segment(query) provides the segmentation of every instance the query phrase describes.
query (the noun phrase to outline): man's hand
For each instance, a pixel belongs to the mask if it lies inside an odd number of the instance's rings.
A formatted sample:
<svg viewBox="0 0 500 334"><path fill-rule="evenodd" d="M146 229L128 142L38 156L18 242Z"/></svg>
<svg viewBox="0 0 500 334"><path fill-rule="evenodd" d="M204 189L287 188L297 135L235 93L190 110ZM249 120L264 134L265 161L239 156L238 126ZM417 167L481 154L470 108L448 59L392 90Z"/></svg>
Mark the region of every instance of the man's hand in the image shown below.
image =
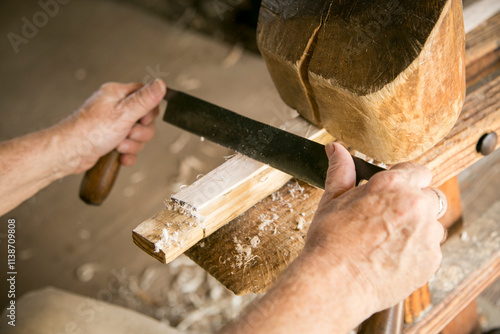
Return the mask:
<svg viewBox="0 0 500 334"><path fill-rule="evenodd" d="M330 162L325 191L308 233L305 252L312 254L316 260L325 261L334 267L341 263L347 265L352 279L358 282L373 299L374 312L393 306L418 288L424 285L439 266L441 259L440 243L444 234L444 229L438 221L439 199L434 190L428 188L432 177L428 169L414 163L404 163L394 166L390 170L376 174L365 184L355 188L355 174L353 161L348 152L339 144L328 144L327 151Z"/></svg>
<svg viewBox="0 0 500 334"><path fill-rule="evenodd" d="M129 84L109 83L104 85L86 101L82 107L74 114L53 127L0 143L0 173L2 180L0 187L0 215L10 210L54 181L65 176L83 172L91 168L99 158L115 148L122 154L121 163L128 166L135 164L137 154L154 133L154 120L159 112L158 105L165 94L166 88L164 81L158 79L145 86L135 83Z"/></svg>
<svg viewBox="0 0 500 334"><path fill-rule="evenodd" d="M113 149L121 153L121 163L126 166L130 166L135 163L137 154L141 151L145 143L152 139L154 132L154 121L159 112L158 106L166 91L165 83L158 78L145 86L135 83L126 84L114 83L106 83L87 100L79 110L55 127L64 133L64 140L69 142L62 162L63 174L74 174L83 172L91 168L99 158Z"/></svg>
<svg viewBox="0 0 500 334"><path fill-rule="evenodd" d="M441 259L440 242L443 237L443 227L438 223L439 199L434 191L428 188L432 174L424 167L410 163L401 164L372 177L368 183L355 188L355 172L353 160L347 151L339 144L329 144L326 148L330 163L324 194L309 230L304 251L289 267L266 295L248 309L240 319L223 330L223 334L244 333L328 333L343 334L349 332L372 314L396 304L425 283L438 268Z"/></svg>

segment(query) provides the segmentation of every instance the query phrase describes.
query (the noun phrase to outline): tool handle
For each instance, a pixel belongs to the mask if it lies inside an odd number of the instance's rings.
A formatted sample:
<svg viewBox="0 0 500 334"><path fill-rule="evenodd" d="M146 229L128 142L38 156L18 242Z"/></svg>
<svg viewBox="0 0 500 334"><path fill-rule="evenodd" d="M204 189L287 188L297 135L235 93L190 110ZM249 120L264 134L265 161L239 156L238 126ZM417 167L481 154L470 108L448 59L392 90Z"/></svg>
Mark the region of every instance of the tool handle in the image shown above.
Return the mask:
<svg viewBox="0 0 500 334"><path fill-rule="evenodd" d="M93 167L86 172L83 178L80 189L80 198L88 204L95 205L100 205L106 198L111 190L120 169L120 154L115 149L100 158L94 167Z"/></svg>
<svg viewBox="0 0 500 334"><path fill-rule="evenodd" d="M403 326L404 322L404 301L403 301L393 307L374 314L369 318L363 322L359 329L358 328L357 334L398 334L402 333Z"/></svg>

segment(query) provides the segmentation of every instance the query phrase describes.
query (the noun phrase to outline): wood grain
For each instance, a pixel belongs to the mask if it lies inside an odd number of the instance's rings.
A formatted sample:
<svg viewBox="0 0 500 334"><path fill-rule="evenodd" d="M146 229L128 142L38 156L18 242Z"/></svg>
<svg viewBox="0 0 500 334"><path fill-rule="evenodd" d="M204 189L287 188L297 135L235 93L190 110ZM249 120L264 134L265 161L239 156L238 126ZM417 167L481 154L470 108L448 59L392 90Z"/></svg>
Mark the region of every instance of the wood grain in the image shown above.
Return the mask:
<svg viewBox="0 0 500 334"><path fill-rule="evenodd" d="M264 164L242 155L237 155L228 161L186 188L175 194L166 202L166 208L140 224L133 232L133 239L135 244L161 262L167 263L173 260L203 238L211 234L252 207L256 203L265 198L279 189L293 177ZM282 127L286 130L324 144L333 140L326 130L317 128L300 117L288 122Z"/></svg>
<svg viewBox="0 0 500 334"><path fill-rule="evenodd" d="M372 158L390 164L413 159L432 147L450 131L458 118L465 95L464 32L461 0L428 0L401 2L391 0L369 1L327 1L307 0L295 1L293 5L272 0L264 0L260 12L257 36L258 45L274 82L283 100L309 121L328 130L334 137ZM288 37L283 44L283 36Z"/></svg>
<svg viewBox="0 0 500 334"><path fill-rule="evenodd" d="M405 299L404 304L404 321L406 324L410 324L414 322L431 304L431 298L428 284L427 284L412 293L409 297Z"/></svg>

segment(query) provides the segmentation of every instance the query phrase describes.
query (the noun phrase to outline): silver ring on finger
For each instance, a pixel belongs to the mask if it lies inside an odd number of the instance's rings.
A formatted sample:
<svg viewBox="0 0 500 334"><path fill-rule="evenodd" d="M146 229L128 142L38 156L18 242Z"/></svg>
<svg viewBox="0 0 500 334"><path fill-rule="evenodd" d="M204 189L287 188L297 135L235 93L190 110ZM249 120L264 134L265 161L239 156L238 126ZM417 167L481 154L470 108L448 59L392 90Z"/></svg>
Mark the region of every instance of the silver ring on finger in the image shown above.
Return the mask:
<svg viewBox="0 0 500 334"><path fill-rule="evenodd" d="M447 206L447 200L445 195L439 190L435 188L431 188L431 190L435 193L438 198L439 202L439 209L437 215L438 218L443 217L441 216L445 213Z"/></svg>

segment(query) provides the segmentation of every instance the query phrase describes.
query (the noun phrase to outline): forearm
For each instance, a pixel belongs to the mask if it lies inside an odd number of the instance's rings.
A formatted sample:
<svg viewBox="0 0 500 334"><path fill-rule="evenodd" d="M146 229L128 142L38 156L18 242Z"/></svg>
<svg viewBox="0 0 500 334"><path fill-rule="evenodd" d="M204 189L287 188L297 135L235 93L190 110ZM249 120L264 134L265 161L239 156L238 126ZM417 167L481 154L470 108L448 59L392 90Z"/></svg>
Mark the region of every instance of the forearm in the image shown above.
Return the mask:
<svg viewBox="0 0 500 334"><path fill-rule="evenodd" d="M82 173L93 167L100 157L114 149L121 154L120 163L129 166L133 165L140 150L154 135L154 121L159 111L158 106L166 91L165 83L157 79L145 86L134 83L127 84L109 83L103 85L72 115L51 128L8 141L0 144L0 215L4 214L55 180L70 174Z"/></svg>
<svg viewBox="0 0 500 334"><path fill-rule="evenodd" d="M360 278L350 271L350 266L342 261L326 262L321 258L312 254L303 254L287 269L283 276L269 292L257 302L239 319L223 330L222 334L243 333L336 333L341 334L346 333L355 327L374 312L372 292L368 287L360 284Z"/></svg>
<svg viewBox="0 0 500 334"><path fill-rule="evenodd" d="M57 126L33 133L1 143L0 144L0 215L4 214L14 208L25 200L32 196L55 180L67 175L69 170L66 161L72 161L63 157L71 152L66 148L67 140L64 133Z"/></svg>

